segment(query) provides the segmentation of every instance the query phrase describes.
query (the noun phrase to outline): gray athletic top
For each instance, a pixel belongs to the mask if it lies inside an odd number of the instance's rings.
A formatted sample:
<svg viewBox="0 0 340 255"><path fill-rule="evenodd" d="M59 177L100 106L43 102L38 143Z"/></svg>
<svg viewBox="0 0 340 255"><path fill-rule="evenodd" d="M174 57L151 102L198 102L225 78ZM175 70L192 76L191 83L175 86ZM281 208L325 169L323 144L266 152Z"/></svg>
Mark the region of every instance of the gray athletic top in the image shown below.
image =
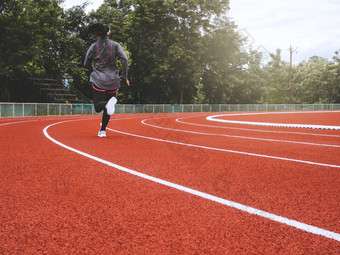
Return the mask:
<svg viewBox="0 0 340 255"><path fill-rule="evenodd" d="M121 75L122 79L127 79L128 71L128 60L126 55L119 43L112 41L107 38L103 38L96 42L91 45L87 52L84 62L85 67L93 70L90 76L90 82L95 84L95 86L101 89L108 90L115 90L120 88L120 81L119 70L117 69L116 60L119 59L122 64L122 70Z"/></svg>

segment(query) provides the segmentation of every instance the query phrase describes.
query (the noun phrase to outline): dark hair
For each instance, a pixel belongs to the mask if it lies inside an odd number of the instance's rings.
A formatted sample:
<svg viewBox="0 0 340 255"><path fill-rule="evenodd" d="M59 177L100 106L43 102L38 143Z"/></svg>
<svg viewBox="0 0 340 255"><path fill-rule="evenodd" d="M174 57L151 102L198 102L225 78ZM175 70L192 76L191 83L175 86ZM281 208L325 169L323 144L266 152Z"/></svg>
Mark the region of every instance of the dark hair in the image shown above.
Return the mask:
<svg viewBox="0 0 340 255"><path fill-rule="evenodd" d="M98 35L102 37L105 37L109 31L109 27L107 25L99 23L94 23L96 24L91 24L88 28L88 32L91 34Z"/></svg>

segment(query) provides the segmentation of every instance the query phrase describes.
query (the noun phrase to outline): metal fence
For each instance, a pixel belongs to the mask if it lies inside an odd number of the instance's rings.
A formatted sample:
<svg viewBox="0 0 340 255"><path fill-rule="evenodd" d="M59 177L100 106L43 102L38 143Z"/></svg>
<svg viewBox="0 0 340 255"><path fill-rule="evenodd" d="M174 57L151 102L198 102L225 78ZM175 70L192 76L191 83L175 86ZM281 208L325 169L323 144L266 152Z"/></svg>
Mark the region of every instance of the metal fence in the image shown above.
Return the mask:
<svg viewBox="0 0 340 255"><path fill-rule="evenodd" d="M200 112L223 112L256 111L293 111L316 110L340 110L340 104L120 104L116 106L116 114L123 114L146 113L177 113ZM23 103L0 103L0 117L10 117L33 116L67 115L90 115L97 114L94 109L93 104L69 104Z"/></svg>

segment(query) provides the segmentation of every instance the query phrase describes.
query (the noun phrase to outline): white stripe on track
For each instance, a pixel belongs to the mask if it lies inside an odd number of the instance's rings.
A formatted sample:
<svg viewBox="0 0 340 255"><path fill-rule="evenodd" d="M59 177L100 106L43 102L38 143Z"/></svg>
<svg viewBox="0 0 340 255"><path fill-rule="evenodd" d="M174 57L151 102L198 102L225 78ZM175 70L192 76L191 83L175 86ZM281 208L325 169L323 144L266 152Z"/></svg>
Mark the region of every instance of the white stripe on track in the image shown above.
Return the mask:
<svg viewBox="0 0 340 255"><path fill-rule="evenodd" d="M28 120L26 121L21 121L9 122L0 124L0 126L10 125L15 124L25 123L30 122L35 122L38 120Z"/></svg>
<svg viewBox="0 0 340 255"><path fill-rule="evenodd" d="M32 117L17 117L16 119L20 118L24 118L29 120L23 120L12 122L0 123L0 126L10 125L15 124L26 123L30 122L34 122L49 121L59 120L61 119L57 117L59 116L36 116ZM86 118L82 117L77 120L96 119L99 117L95 118ZM75 116L68 116L64 115L65 119L66 120L73 117ZM81 116L83 115L78 115ZM74 120L73 118L72 121Z"/></svg>
<svg viewBox="0 0 340 255"><path fill-rule="evenodd" d="M340 126L318 125L300 124L278 123L261 122L241 121L237 121L222 119L218 119L218 117L232 116L243 115L251 115L276 114L272 112L268 112L270 113L254 113L232 114L234 115L227 114L223 114L210 116L206 117L207 120L212 121L225 123L238 124L252 125L261 126L280 127L299 128L321 129L334 130L340 130ZM277 113L277 114L306 113L320 113L320 111L315 111L311 112L281 112ZM336 113L340 111L338 111L328 111L326 112ZM321 111L323 114L324 112Z"/></svg>
<svg viewBox="0 0 340 255"><path fill-rule="evenodd" d="M249 131L259 132L268 133L276 133L299 135L321 136L328 137L340 137L340 135L322 134L313 133L299 132L280 131L266 130L260 129L240 128L235 127L219 126L210 125L193 123L182 121L180 120L184 119L191 118L193 117L180 117L182 118L177 118L176 121L177 122L184 124L197 126L224 129L238 130ZM198 116L193 116L196 117Z"/></svg>
<svg viewBox="0 0 340 255"><path fill-rule="evenodd" d="M236 138L254 140L265 141L270 142L274 142L289 143L306 145L315 146L320 146L331 147L340 148L340 145L324 144L315 143L303 142L287 140L280 140L276 139L262 138L251 137L232 135L222 134L208 133L200 132L185 130L169 128L159 126L147 123L146 121L154 119L160 119L158 118L149 118L151 119L146 119L141 122L142 124L160 129L162 129L172 131L188 133L195 134L211 136L220 136L225 137Z"/></svg>
<svg viewBox="0 0 340 255"><path fill-rule="evenodd" d="M113 129L107 128L109 130L122 134L141 138L146 139L162 142L170 143L185 146L198 148L212 150L227 152L232 153L245 155L272 159L288 161L307 164L312 165L316 165L326 167L336 168L340 168L340 165L336 165L323 163L308 161L289 158L280 157L261 154L238 151L226 149L212 147L204 146L193 144L179 142L151 137L144 136L125 132Z"/></svg>
<svg viewBox="0 0 340 255"><path fill-rule="evenodd" d="M185 192L189 194L193 195L221 204L228 206L232 208L268 219L272 221L284 224L304 231L310 233L322 236L331 239L335 240L340 242L340 234L335 232L330 231L307 224L294 220L280 216L261 210L215 196L196 190L177 184L148 175L142 173L113 163L89 154L76 149L66 145L58 141L50 136L47 131L49 128L58 124L64 123L70 121L62 121L46 126L43 131L44 135L51 141L56 144L64 148L91 159L124 172L171 188Z"/></svg>

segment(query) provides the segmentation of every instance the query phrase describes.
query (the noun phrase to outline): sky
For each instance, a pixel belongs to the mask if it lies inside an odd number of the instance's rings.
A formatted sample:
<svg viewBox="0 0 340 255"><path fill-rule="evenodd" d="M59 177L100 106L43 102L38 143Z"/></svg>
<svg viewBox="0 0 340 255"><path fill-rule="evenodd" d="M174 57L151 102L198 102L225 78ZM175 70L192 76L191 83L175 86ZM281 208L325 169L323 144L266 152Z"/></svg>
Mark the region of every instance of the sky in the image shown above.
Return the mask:
<svg viewBox="0 0 340 255"><path fill-rule="evenodd" d="M282 58L288 62L290 58L289 53L290 46L296 50L293 55L293 63L300 62L316 55L331 60L335 53L335 51L340 49L340 0L230 0L230 8L229 16L236 24L241 34L248 35L248 44L251 44L254 49L258 48L265 54L266 52L275 53L277 48L282 49Z"/></svg>
<svg viewBox="0 0 340 255"><path fill-rule="evenodd" d="M66 8L71 8L72 6L81 5L86 2L90 3L89 4L86 9L86 12L90 12L92 10L97 10L99 6L103 4L104 0L64 0L64 3L60 5L63 6L61 7L68 9Z"/></svg>
<svg viewBox="0 0 340 255"><path fill-rule="evenodd" d="M241 35L248 37L247 45L262 52L264 61L269 60L269 53L275 53L278 48L282 51L282 59L286 61L290 60L289 51L290 45L295 50L293 54L293 64L296 64L313 56L319 56L331 60L334 55L336 50L340 50L340 0L230 0L230 10L227 16L237 25L237 29ZM65 0L61 7L67 8L84 3L86 0ZM91 4L87 7L86 11L96 10L103 2L103 0L88 0Z"/></svg>

